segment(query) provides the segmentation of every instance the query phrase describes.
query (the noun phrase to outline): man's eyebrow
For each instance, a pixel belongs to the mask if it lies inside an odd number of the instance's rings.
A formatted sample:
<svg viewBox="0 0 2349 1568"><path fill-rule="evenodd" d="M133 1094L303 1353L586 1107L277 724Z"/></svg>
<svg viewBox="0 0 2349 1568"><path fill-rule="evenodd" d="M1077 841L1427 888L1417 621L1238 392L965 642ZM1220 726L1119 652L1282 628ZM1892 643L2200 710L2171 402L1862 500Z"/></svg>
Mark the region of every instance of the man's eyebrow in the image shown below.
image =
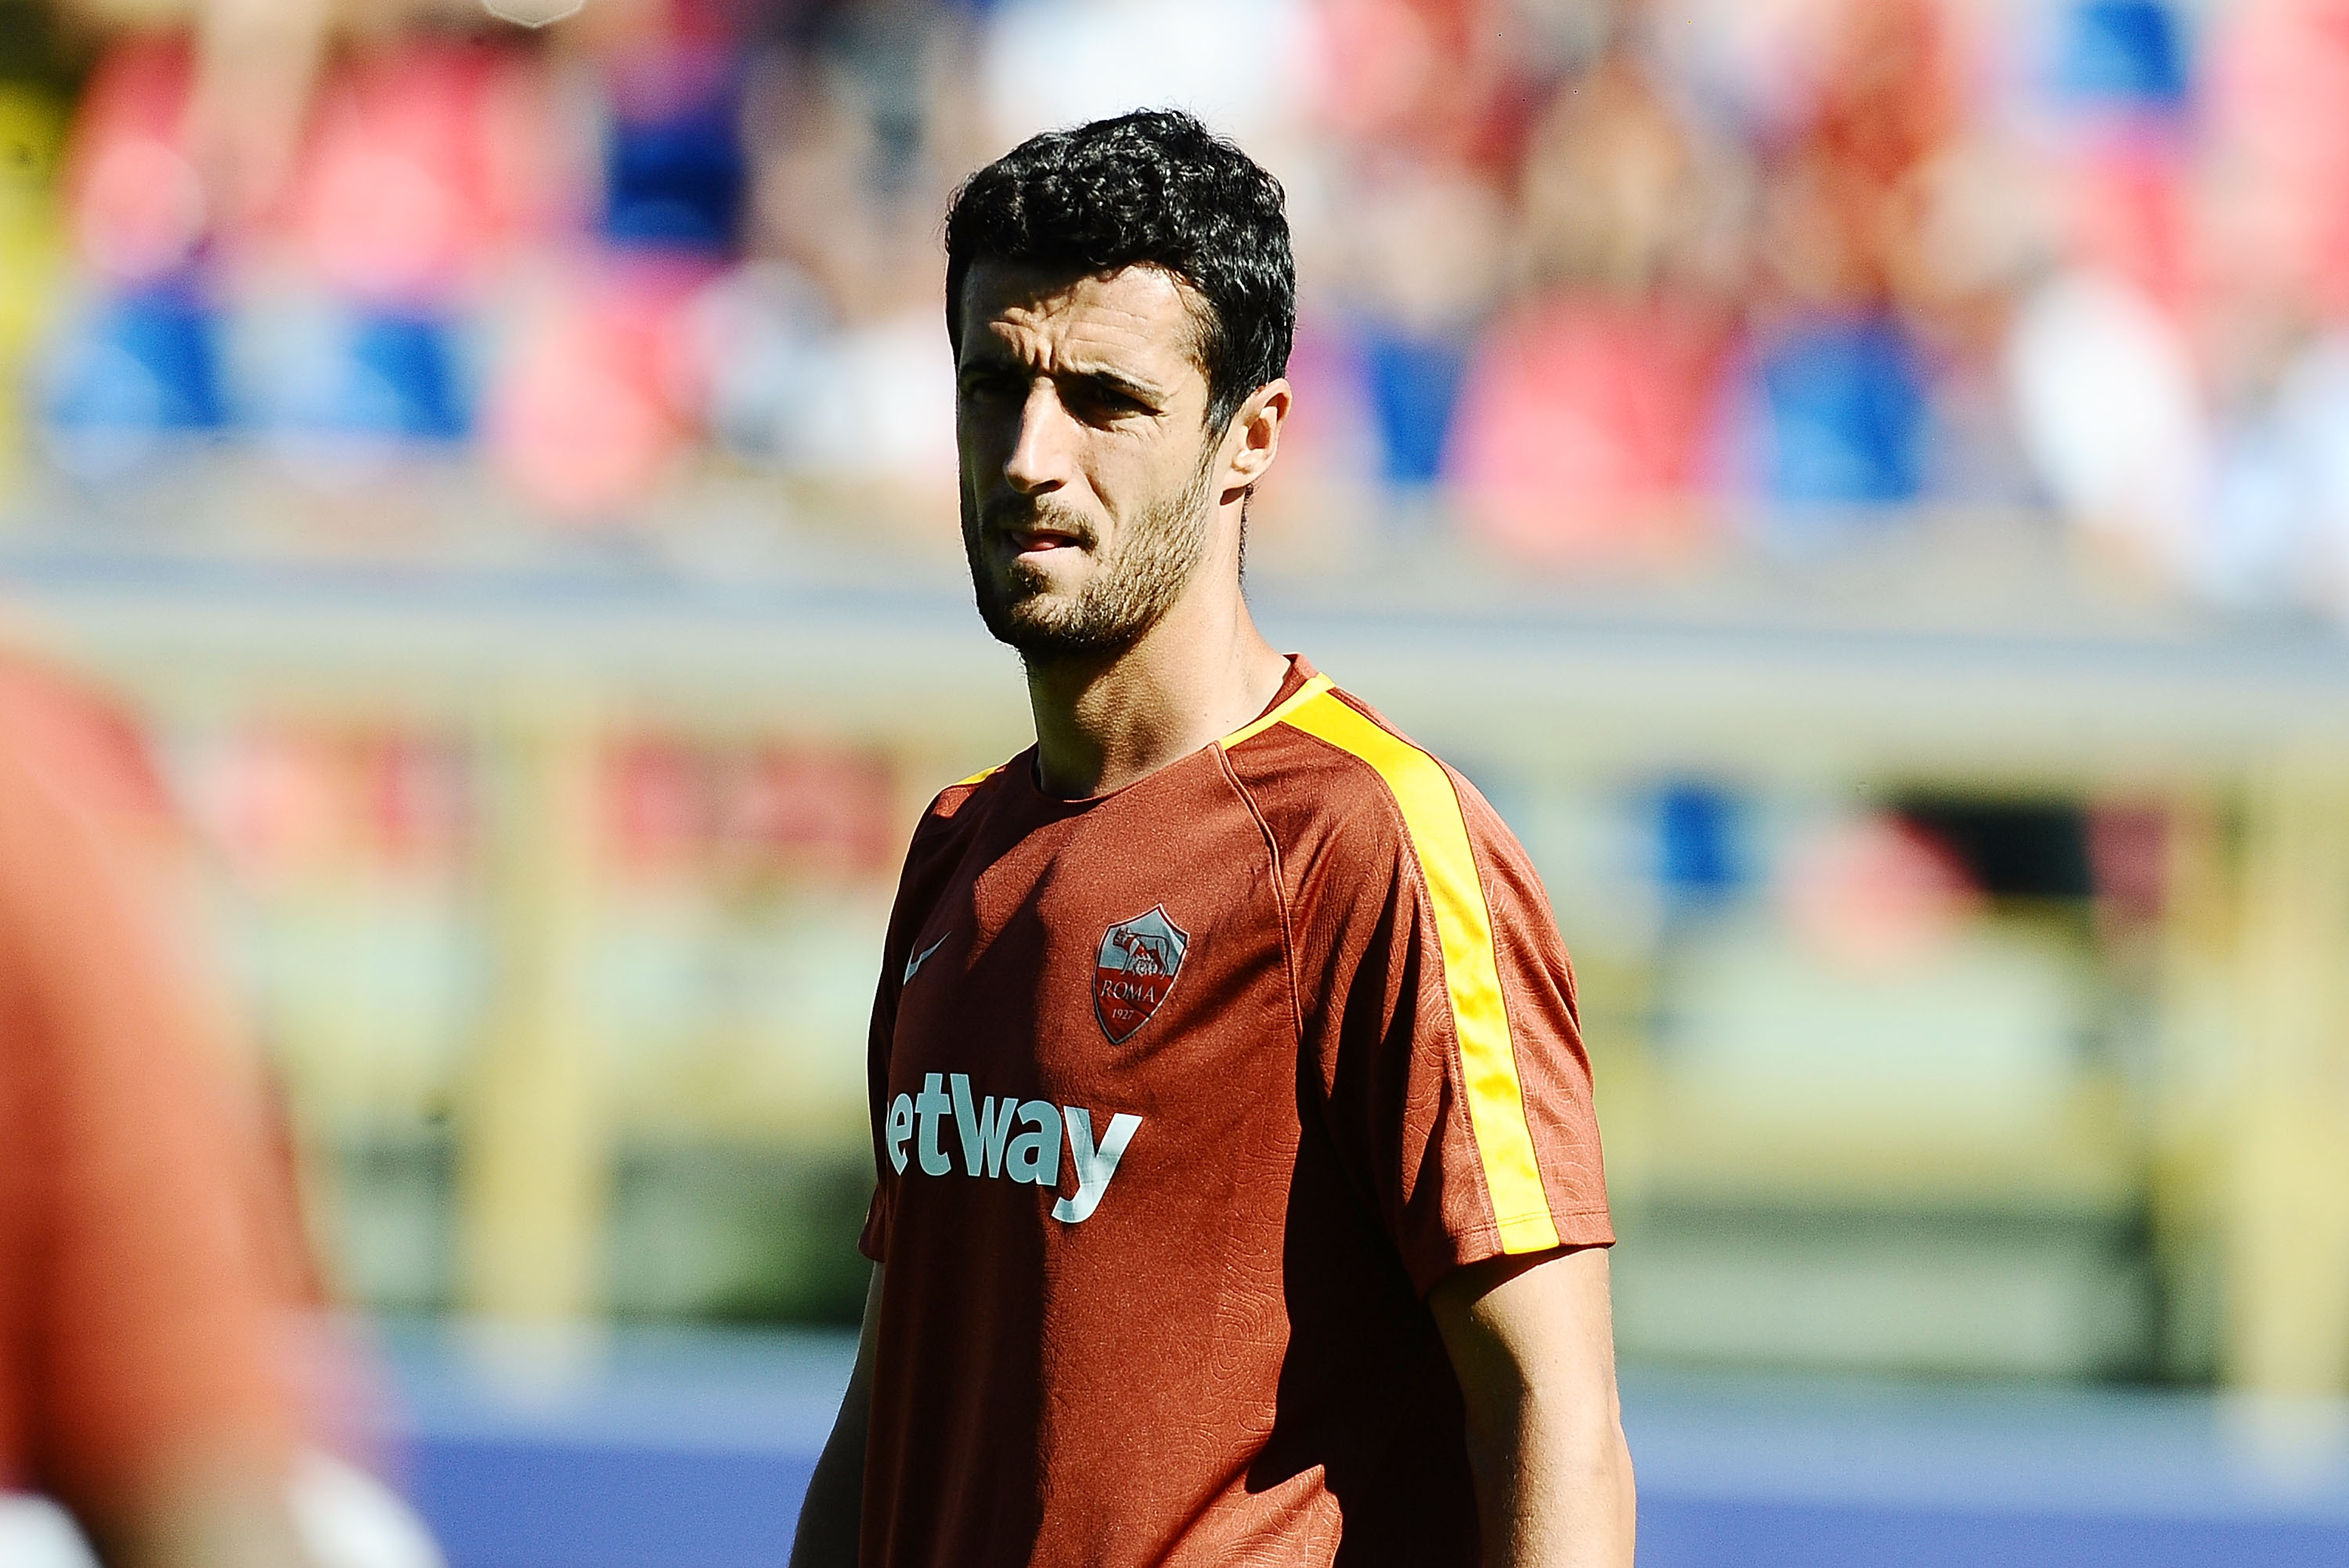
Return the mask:
<svg viewBox="0 0 2349 1568"><path fill-rule="evenodd" d="M1165 407L1170 394L1147 381L1111 367L1098 366L1072 366L1062 373L1066 377L1112 391L1154 408Z"/></svg>
<svg viewBox="0 0 2349 1568"><path fill-rule="evenodd" d="M1081 383L1094 389L1122 396L1157 410L1164 408L1174 394L1144 378L1106 365L1066 366L1057 372L1057 378ZM1027 375L1030 369L1027 362L1000 339L975 338L968 343L957 365L957 376L978 372L1012 371Z"/></svg>
<svg viewBox="0 0 2349 1568"><path fill-rule="evenodd" d="M1018 368L1022 362L999 339L978 337L968 341L958 358L957 367L957 373L978 368Z"/></svg>

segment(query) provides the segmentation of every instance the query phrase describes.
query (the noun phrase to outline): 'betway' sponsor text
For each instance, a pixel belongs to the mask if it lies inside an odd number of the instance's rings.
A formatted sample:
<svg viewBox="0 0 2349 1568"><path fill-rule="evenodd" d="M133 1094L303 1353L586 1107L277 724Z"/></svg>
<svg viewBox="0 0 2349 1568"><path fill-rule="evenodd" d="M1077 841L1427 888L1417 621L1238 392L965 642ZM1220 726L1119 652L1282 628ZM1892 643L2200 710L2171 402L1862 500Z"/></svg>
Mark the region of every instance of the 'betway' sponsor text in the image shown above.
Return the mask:
<svg viewBox="0 0 2349 1568"><path fill-rule="evenodd" d="M1078 1191L1054 1202L1052 1217L1069 1224L1084 1222L1098 1206L1142 1119L1131 1113L1115 1113L1097 1144L1088 1108L990 1096L975 1101L968 1074L928 1073L920 1094L898 1094L889 1107L885 1130L887 1155L900 1176L915 1162L925 1175L944 1176L953 1171L953 1156L941 1143L941 1123L952 1117L966 1175L1058 1188L1063 1128Z"/></svg>

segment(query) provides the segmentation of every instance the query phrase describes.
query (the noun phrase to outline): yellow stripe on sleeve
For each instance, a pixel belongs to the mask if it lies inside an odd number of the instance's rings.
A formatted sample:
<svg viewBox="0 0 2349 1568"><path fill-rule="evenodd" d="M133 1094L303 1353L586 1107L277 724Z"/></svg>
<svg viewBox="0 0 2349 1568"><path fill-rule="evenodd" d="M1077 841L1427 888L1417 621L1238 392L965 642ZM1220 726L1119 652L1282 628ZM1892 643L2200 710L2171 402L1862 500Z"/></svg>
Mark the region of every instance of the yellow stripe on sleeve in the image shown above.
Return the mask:
<svg viewBox="0 0 2349 1568"><path fill-rule="evenodd" d="M962 788L978 784L1000 771L1006 764L999 764L960 780L947 788Z"/></svg>
<svg viewBox="0 0 2349 1568"><path fill-rule="evenodd" d="M1280 719L1367 762L1381 775L1400 807L1429 890L1440 939L1447 988L1463 1061L1468 1111L1505 1253L1524 1254L1560 1245L1541 1180L1525 1108L1485 898L1475 862L1461 804L1450 777L1433 758L1390 734L1332 695L1324 690L1299 697L1258 722L1258 727Z"/></svg>
<svg viewBox="0 0 2349 1568"><path fill-rule="evenodd" d="M1283 721L1305 704L1330 689L1333 683L1327 676L1316 675L1304 683L1290 697L1248 724L1225 737L1220 743L1227 750Z"/></svg>

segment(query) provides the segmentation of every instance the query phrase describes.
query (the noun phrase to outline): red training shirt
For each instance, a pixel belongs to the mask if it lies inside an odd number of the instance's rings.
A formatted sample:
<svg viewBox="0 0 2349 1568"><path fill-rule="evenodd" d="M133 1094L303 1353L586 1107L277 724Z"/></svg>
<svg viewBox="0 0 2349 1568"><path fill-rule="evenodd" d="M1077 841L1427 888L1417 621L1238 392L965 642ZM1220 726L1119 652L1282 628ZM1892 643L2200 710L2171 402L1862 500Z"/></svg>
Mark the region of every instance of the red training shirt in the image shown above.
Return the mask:
<svg viewBox="0 0 2349 1568"><path fill-rule="evenodd" d="M1473 788L1298 659L1271 709L1237 734L1107 797L1066 802L1040 792L1030 753L940 795L914 835L890 926L869 1051L878 1185L862 1245L885 1269L864 1496L862 1561L873 1568L1475 1563L1479 1551L1458 1384L1423 1297L1451 1269L1496 1255L1612 1242L1569 965L1524 851Z"/></svg>

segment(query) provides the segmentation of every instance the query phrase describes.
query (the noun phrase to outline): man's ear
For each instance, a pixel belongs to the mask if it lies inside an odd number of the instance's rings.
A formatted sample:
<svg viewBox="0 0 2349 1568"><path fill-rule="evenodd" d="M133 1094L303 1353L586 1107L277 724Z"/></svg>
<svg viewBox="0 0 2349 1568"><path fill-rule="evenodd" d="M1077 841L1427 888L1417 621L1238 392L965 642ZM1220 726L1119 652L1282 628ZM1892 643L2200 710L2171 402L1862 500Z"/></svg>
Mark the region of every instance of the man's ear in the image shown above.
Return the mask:
<svg viewBox="0 0 2349 1568"><path fill-rule="evenodd" d="M1234 493L1246 491L1261 479L1277 459L1281 433L1292 405L1293 392L1286 378L1277 378L1257 388L1236 413L1226 431L1225 473L1221 500L1228 500Z"/></svg>

